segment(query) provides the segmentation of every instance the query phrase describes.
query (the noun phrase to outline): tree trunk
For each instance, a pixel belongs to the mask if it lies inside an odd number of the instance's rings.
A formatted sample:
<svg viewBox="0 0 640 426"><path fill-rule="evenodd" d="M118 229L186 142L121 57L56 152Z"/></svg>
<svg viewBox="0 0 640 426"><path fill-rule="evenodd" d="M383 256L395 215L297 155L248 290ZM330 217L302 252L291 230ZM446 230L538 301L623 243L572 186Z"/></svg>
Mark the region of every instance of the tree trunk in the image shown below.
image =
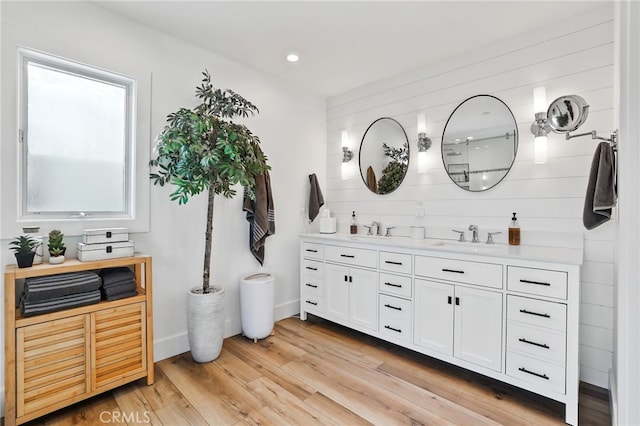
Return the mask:
<svg viewBox="0 0 640 426"><path fill-rule="evenodd" d="M205 238L205 247L203 271L203 293L208 293L210 285L210 269L212 245L213 214L214 210L215 185L211 184L208 191L208 201L207 218Z"/></svg>

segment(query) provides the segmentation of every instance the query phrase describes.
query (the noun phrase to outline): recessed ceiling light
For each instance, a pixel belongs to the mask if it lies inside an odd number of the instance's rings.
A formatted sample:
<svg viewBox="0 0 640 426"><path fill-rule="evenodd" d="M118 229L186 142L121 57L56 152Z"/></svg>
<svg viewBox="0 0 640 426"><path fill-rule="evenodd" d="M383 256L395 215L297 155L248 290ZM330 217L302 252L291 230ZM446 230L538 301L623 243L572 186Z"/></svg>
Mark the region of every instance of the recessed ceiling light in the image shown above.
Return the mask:
<svg viewBox="0 0 640 426"><path fill-rule="evenodd" d="M288 62L297 62L299 60L299 56L297 54L291 53L292 54L288 54L286 58Z"/></svg>

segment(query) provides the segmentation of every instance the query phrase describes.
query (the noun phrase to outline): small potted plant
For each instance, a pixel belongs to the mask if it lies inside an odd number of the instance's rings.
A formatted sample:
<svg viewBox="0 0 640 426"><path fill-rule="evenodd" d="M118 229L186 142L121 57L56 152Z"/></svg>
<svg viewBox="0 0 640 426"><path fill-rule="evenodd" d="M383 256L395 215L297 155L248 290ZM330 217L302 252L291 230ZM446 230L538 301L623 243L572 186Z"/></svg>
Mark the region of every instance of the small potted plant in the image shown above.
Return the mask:
<svg viewBox="0 0 640 426"><path fill-rule="evenodd" d="M31 267L36 253L35 252L38 242L30 236L23 235L15 238L9 243L10 248L14 251L17 263L19 268Z"/></svg>
<svg viewBox="0 0 640 426"><path fill-rule="evenodd" d="M63 263L65 259L64 255L66 251L66 248L63 241L64 234L62 234L60 230L55 229L49 232L48 249L50 255L49 262L51 264L58 264Z"/></svg>

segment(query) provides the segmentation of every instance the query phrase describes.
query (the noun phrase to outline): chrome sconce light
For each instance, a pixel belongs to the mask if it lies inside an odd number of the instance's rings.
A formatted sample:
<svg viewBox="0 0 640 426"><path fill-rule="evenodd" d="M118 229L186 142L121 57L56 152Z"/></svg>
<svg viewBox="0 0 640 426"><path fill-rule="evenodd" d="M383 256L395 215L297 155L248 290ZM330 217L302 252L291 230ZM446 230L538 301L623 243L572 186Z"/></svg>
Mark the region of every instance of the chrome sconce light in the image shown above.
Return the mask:
<svg viewBox="0 0 640 426"><path fill-rule="evenodd" d="M341 141L343 157L342 160L343 163L347 163L352 160L353 156L353 152L349 149L348 136L348 132L347 130L343 130L341 136Z"/></svg>
<svg viewBox="0 0 640 426"><path fill-rule="evenodd" d="M547 155L548 134L551 130L547 119L546 96L546 87L536 87L533 92L535 120L531 126L531 131L535 138L534 141L534 163L539 164L546 163Z"/></svg>
<svg viewBox="0 0 640 426"><path fill-rule="evenodd" d="M418 173L425 173L427 170L427 150L431 147L432 143L431 139L427 136L426 129L426 117L424 113L419 113L417 117L417 124L418 140L417 144L418 152Z"/></svg>

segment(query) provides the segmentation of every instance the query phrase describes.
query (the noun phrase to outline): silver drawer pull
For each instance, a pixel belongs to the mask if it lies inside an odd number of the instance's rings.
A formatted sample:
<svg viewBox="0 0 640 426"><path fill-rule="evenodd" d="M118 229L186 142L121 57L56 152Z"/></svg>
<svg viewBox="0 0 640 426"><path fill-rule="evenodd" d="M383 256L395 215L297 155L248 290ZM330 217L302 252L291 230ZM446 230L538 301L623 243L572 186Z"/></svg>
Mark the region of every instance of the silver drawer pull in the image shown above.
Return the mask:
<svg viewBox="0 0 640 426"><path fill-rule="evenodd" d="M401 266L402 264L402 262L399 262L386 260L385 263L388 264L397 265Z"/></svg>
<svg viewBox="0 0 640 426"><path fill-rule="evenodd" d="M385 325L384 328L400 333L402 333L402 330L401 329L397 329L387 325Z"/></svg>
<svg viewBox="0 0 640 426"><path fill-rule="evenodd" d="M519 338L518 340L521 342L536 346L541 347L546 349L550 349L550 347L548 345L530 341L524 338Z"/></svg>
<svg viewBox="0 0 640 426"><path fill-rule="evenodd" d="M400 311L403 309L400 307L398 307L388 304L383 305L388 308L389 308Z"/></svg>
<svg viewBox="0 0 640 426"><path fill-rule="evenodd" d="M311 283L306 283L305 285L312 288L318 288L318 285L310 284Z"/></svg>
<svg viewBox="0 0 640 426"><path fill-rule="evenodd" d="M550 318L552 317L548 314L543 314L526 310L527 309L520 309L519 312L522 313L530 315L532 315L546 318Z"/></svg>
<svg viewBox="0 0 640 426"><path fill-rule="evenodd" d="M317 302L309 301L311 300L306 300L306 303L316 306L319 304Z"/></svg>
<svg viewBox="0 0 640 426"><path fill-rule="evenodd" d="M520 367L518 370L543 379L548 380L549 380L549 378L546 374L542 374L531 371L528 370L523 367Z"/></svg>
<svg viewBox="0 0 640 426"><path fill-rule="evenodd" d="M346 258L355 258L355 256L353 255L342 254L339 256Z"/></svg>
<svg viewBox="0 0 640 426"><path fill-rule="evenodd" d="M398 284L391 283L389 282L385 282L384 285L385 285L398 288L402 288L402 285Z"/></svg>
<svg viewBox="0 0 640 426"><path fill-rule="evenodd" d="M441 270L444 272L449 272L453 273L464 274L464 271L462 270L455 270L444 268Z"/></svg>
<svg viewBox="0 0 640 426"><path fill-rule="evenodd" d="M522 283L529 284L539 285L544 286L551 286L551 283L535 281L523 279L518 280Z"/></svg>

